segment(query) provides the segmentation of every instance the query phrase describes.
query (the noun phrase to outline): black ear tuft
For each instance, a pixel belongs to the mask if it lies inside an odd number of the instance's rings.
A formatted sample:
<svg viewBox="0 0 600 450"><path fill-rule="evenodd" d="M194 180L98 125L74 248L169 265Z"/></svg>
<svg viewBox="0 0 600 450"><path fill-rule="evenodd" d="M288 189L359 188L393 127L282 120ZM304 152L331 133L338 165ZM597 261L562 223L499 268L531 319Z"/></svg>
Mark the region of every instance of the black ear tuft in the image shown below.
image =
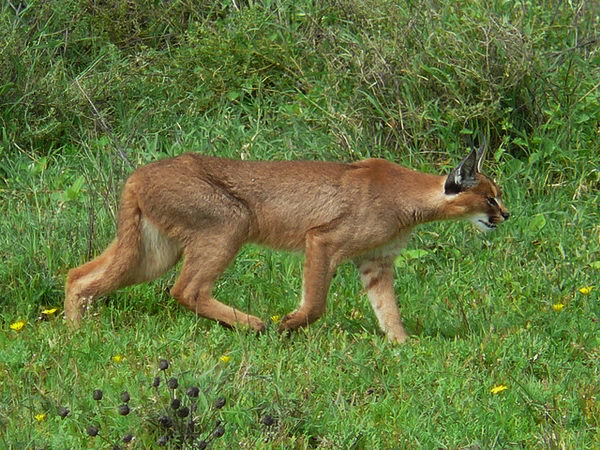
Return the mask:
<svg viewBox="0 0 600 450"><path fill-rule="evenodd" d="M446 195L451 195L456 194L476 184L476 174L478 170L479 158L479 153L477 149L473 149L459 164L456 168L454 168L448 176L444 186Z"/></svg>
<svg viewBox="0 0 600 450"><path fill-rule="evenodd" d="M487 141L485 137L481 133L479 139L481 143L479 148L476 151L476 172L479 173L481 172L482 163L487 149Z"/></svg>

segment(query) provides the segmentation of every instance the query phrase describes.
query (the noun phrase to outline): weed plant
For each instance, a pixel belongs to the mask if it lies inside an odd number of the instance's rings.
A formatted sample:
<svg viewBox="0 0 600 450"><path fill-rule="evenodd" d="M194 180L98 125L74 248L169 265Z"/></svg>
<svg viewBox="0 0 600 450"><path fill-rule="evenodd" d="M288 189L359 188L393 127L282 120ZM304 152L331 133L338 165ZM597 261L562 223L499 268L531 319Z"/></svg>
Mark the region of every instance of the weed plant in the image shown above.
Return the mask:
<svg viewBox="0 0 600 450"><path fill-rule="evenodd" d="M160 359L159 369L163 376L155 376L151 382L152 393L145 392L144 397L137 402L132 399L128 391L124 391L119 395L120 403L118 407L105 405L107 401L102 390L96 389L91 393L95 404L90 410L80 410L76 405L55 407L57 416L64 421L74 422L73 426L89 437L88 447L105 446L115 450L135 445L147 448L151 446L202 449L209 448L213 442L225 434L225 427L223 421L215 418L226 404L225 397L217 397L211 408L206 408L207 399L199 396L207 397L213 387L208 387L202 390L196 386L190 386L184 393L176 377L166 378L170 366L168 360ZM113 432L111 425L116 429L115 409L122 418L137 413L138 417L135 424L135 433L129 432L123 435ZM39 421L46 421L45 412L35 418ZM207 422L214 424L214 428L206 431ZM101 441L101 445L94 445L94 441ZM71 412L77 408L77 417ZM148 437L155 437L153 444ZM161 387L168 392L161 392ZM123 428L123 420L119 425ZM133 403L138 405L129 406Z"/></svg>

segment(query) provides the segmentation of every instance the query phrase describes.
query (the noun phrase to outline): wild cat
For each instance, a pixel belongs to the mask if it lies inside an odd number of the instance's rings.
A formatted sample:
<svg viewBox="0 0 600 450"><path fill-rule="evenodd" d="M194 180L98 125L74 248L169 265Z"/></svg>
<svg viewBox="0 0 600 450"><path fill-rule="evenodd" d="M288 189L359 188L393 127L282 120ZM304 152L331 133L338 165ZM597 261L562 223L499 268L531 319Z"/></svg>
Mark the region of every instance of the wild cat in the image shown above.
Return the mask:
<svg viewBox="0 0 600 450"><path fill-rule="evenodd" d="M328 289L336 267L345 260L354 262L381 327L391 341L401 343L407 339L393 290L393 259L405 245L413 228L420 224L437 220L466 219L482 230L491 230L510 216L503 204L501 191L494 181L480 173L485 148L474 149L446 176L418 172L382 159L369 159L352 163L294 161L269 162L232 160L189 153L151 163L136 170L124 185L118 220L117 237L99 257L67 273L65 309L68 322L78 327L88 305L97 298L121 287L156 279L183 257L183 266L171 293L176 300L201 316L231 326L243 324L261 332L266 326L261 319L219 302L212 294L214 284L244 243L252 242L279 249L303 251L305 255L301 301L299 307L281 320L280 331L292 330L312 323L325 313Z"/></svg>

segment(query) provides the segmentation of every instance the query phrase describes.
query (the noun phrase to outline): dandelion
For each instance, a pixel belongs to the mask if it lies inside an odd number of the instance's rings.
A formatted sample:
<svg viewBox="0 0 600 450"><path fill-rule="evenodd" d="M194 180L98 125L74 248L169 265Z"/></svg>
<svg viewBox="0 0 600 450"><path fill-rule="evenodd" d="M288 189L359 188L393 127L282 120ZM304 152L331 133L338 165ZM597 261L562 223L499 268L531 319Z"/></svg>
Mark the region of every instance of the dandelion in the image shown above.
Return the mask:
<svg viewBox="0 0 600 450"><path fill-rule="evenodd" d="M279 323L281 320L281 316L279 315L275 315L271 316L271 321L274 323Z"/></svg>
<svg viewBox="0 0 600 450"><path fill-rule="evenodd" d="M55 314L58 310L58 308L54 308L50 309L46 309L42 311L41 312L42 315L47 316L51 316Z"/></svg>
<svg viewBox="0 0 600 450"><path fill-rule="evenodd" d="M214 405L213 405L215 409L220 409L224 407L226 403L226 399L224 397L220 397L215 400Z"/></svg>
<svg viewBox="0 0 600 450"><path fill-rule="evenodd" d="M508 389L508 386L500 384L501 385L497 385L490 389L490 392L495 395L496 395Z"/></svg>
<svg viewBox="0 0 600 450"><path fill-rule="evenodd" d="M124 356L120 354L115 354L117 355L112 356L112 361L116 363L119 363L123 361L124 360Z"/></svg>
<svg viewBox="0 0 600 450"><path fill-rule="evenodd" d="M221 362L226 364L227 363L231 360L231 357L227 355L222 355L219 359Z"/></svg>
<svg viewBox="0 0 600 450"><path fill-rule="evenodd" d="M163 371L168 369L169 365L169 362L165 359L160 359L159 364L159 370Z"/></svg>
<svg viewBox="0 0 600 450"><path fill-rule="evenodd" d="M552 305L552 309L557 312L559 312L564 309L565 305L562 303L557 303Z"/></svg>
<svg viewBox="0 0 600 450"><path fill-rule="evenodd" d="M223 426L221 425L217 425L217 426L213 432L212 435L214 438L217 438L222 437L225 431Z"/></svg>
<svg viewBox="0 0 600 450"><path fill-rule="evenodd" d="M593 286L584 286L586 287L581 287L578 291L583 295L589 295L594 288Z"/></svg>
<svg viewBox="0 0 600 450"><path fill-rule="evenodd" d="M158 421L161 426L165 428L169 428L173 426L173 421L171 417L166 415L162 415L164 416L159 417Z"/></svg>
<svg viewBox="0 0 600 450"><path fill-rule="evenodd" d="M268 427L269 427L273 426L276 422L276 420L271 416L267 414L268 415L263 416L260 421L261 423L262 424Z"/></svg>
<svg viewBox="0 0 600 450"><path fill-rule="evenodd" d="M188 396L193 398L198 397L199 393L199 388L195 386L193 386L188 389L187 394Z"/></svg>
<svg viewBox="0 0 600 450"><path fill-rule="evenodd" d="M39 413L40 414L36 414L34 417L36 421L41 422L45 421L47 416L46 415L45 413Z"/></svg>
<svg viewBox="0 0 600 450"><path fill-rule="evenodd" d="M26 324L26 322L24 321L18 321L10 324L10 329L11 329L18 332L21 331Z"/></svg>

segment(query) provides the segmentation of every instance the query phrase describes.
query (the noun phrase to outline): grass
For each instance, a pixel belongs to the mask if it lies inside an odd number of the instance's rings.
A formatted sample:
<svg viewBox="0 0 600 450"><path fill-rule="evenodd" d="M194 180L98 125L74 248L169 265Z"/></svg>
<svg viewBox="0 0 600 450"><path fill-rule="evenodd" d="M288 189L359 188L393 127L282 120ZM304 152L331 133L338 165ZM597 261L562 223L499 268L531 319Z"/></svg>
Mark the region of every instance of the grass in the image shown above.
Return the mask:
<svg viewBox="0 0 600 450"><path fill-rule="evenodd" d="M171 410L168 389L151 387L161 357L170 360L169 377L178 377L183 400L188 386L199 385L197 420L205 438L220 419L226 433L210 442L212 448L596 448L600 440L599 236L598 107L598 26L591 3L470 2L458 8L454 2L414 2L403 7L388 1L206 3L178 0L154 9L119 1L91 6L89 2L58 0L51 2L33 1L18 15L8 2L0 8L0 124L0 445L9 448L110 448L129 432L136 436L128 448L150 448L166 433L158 418ZM224 329L181 309L168 294L177 270L152 283L125 289L99 300L81 330L69 332L61 316L65 272L99 252L112 239L118 192L131 167L189 150L234 158L354 160L375 155L418 169L442 174L460 159L469 137L482 130L493 148L484 169L502 185L512 218L492 234L481 235L462 222L421 226L396 266L396 291L411 341L398 347L385 341L351 265L341 266L331 286L327 315L312 326L289 337L277 335L275 321L296 306L301 285L301 256L246 246L217 285L216 297L272 322L264 335ZM131 393L129 416L118 414L122 390ZM102 402L92 400L94 388L105 392ZM45 320L38 319L47 308L60 309ZM86 434L89 425L99 426L99 437ZM65 420L58 416L61 405L71 410ZM9 327L18 321L26 322L19 332ZM213 406L218 397L227 401L220 409ZM595 286L587 295L578 289Z"/></svg>

